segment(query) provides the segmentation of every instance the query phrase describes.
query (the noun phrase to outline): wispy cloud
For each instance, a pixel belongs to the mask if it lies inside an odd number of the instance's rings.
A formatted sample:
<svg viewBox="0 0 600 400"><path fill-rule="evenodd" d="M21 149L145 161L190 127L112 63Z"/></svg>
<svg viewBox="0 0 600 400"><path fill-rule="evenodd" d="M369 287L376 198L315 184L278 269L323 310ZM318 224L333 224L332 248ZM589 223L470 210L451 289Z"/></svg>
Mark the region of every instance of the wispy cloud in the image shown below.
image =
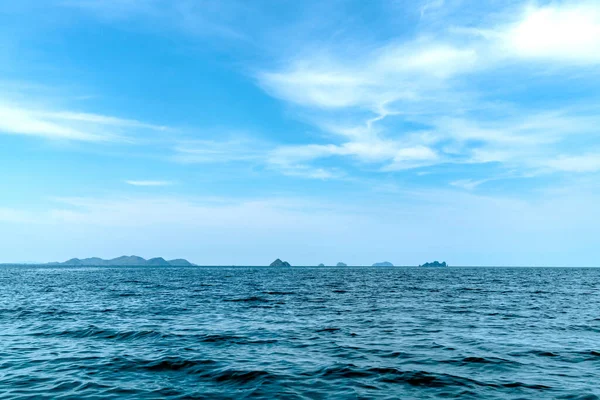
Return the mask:
<svg viewBox="0 0 600 400"><path fill-rule="evenodd" d="M364 163L373 163L378 164L387 163L383 170L396 170L413 168L419 165L428 165L437 158L436 152L425 146L407 146L395 141L374 140L361 142L348 142L341 145L314 145L282 146L277 148L270 153L269 162L285 169L291 166L300 165L318 159L336 156L351 156Z"/></svg>
<svg viewBox="0 0 600 400"><path fill-rule="evenodd" d="M270 164L270 167L282 174L288 176L310 179L325 180L338 179L342 179L346 177L346 174L338 168L331 168L317 167L305 164L294 164L287 163L283 164Z"/></svg>
<svg viewBox="0 0 600 400"><path fill-rule="evenodd" d="M171 181L157 180L126 180L125 183L126 183L133 186L146 186L150 187L163 186L168 186L173 184L173 182Z"/></svg>
<svg viewBox="0 0 600 400"><path fill-rule="evenodd" d="M165 131L166 127L144 123L134 120L102 115L69 111L58 111L40 108L39 106L26 106L0 100L0 133L7 134L34 136L48 139L90 142L129 142L133 140L130 129L142 129L160 131Z"/></svg>
<svg viewBox="0 0 600 400"><path fill-rule="evenodd" d="M415 31L396 30L382 41L356 32L335 32L329 40L293 31L303 23L288 27L270 27L256 34L252 41L276 35L277 29L288 32L294 52L282 46L271 48L272 40L258 45L257 50L268 48L274 62L257 70L250 67L259 86L267 93L284 102L315 129L302 140L283 141L284 131L264 143L252 138L206 139L182 141L173 137L160 144L172 151L171 160L182 164L247 163L261 165L289 176L323 179L348 178L349 172L339 160L344 159L358 171L379 171L385 174L457 163L475 168L479 164L496 164L503 168L542 172L594 173L583 137L593 135L600 120L597 110L554 98L552 106L534 106L520 99L527 90L529 78L537 80L532 92L583 71L581 67L600 64L600 6L593 1L516 4L509 2L493 14L486 12L481 22L472 22L466 17L448 21L436 18L451 14L458 3L444 0L425 0L410 4L416 19L436 19L436 26L418 25ZM61 0L57 3L74 13L83 12L109 22L131 21L148 30L151 24L163 29L175 29L188 35L208 35L231 39L248 39L249 25L236 23L249 15L265 17L266 13L241 1L207 2L152 0L131 0L123 1ZM133 130L168 131L168 127L131 119L50 107L33 107L0 101L0 132L76 141L101 142L134 141ZM520 93L505 83L508 75L520 77ZM468 176L452 178L451 182L462 182L475 189ZM548 79L541 83L540 70Z"/></svg>
<svg viewBox="0 0 600 400"><path fill-rule="evenodd" d="M346 158L358 166L387 173L450 163L474 165L496 163L507 168L554 171L550 166L559 157L561 144L568 139L576 154L578 145L571 135L589 135L593 125L599 122L595 111L583 113L565 104L554 104L554 111L541 111L505 98L507 89L493 84L495 74L508 69L514 74L531 73L530 65L567 66L593 65L600 61L600 8L596 2L587 1L520 5L511 2L481 22L461 26L462 19L456 18L451 22L440 19L435 27L426 27L409 36L399 34L384 41L368 41L358 35L345 34L342 40L316 41L293 34L295 52L276 48L273 67L259 69L255 76L263 90L302 112L302 117L321 132L322 138L294 144L262 143L252 138L216 140L206 139L169 143L174 153L171 159L182 164L249 163L263 165L290 176L332 179L348 176L341 166L324 165L323 161ZM155 21L163 28L175 28L187 34L215 35L231 39L247 37L248 25L234 23L246 14L265 16L261 11L236 0L217 3L207 2L148 0L108 1L64 0L59 4L110 21ZM121 140L125 128L159 130L167 128L132 120L67 111L34 114L17 122L6 119L4 125L16 132L91 141ZM441 0L427 0L414 3L415 15L424 19L450 15L457 3ZM119 128L115 130L93 129L95 125ZM581 168L570 172L593 171Z"/></svg>
<svg viewBox="0 0 600 400"><path fill-rule="evenodd" d="M557 171L582 173L589 172L596 172L600 171L600 153L585 153L578 155L561 155L557 158L545 161L545 166Z"/></svg>
<svg viewBox="0 0 600 400"><path fill-rule="evenodd" d="M267 91L280 98L305 106L325 108L364 107L377 113L384 105L400 100L418 100L431 91L437 90L444 81L458 74L464 73L476 66L478 56L475 50L428 39L419 39L411 42L387 45L361 55L362 61L348 62L354 55L336 54L340 50L335 50L330 54L318 54L312 58L292 60L283 70L276 72L266 72L259 74L259 80Z"/></svg>
<svg viewBox="0 0 600 400"><path fill-rule="evenodd" d="M104 134L87 130L83 127L71 124L58 122L54 119L48 117L46 113L41 113L36 111L16 107L12 107L0 105L0 133L36 136L51 139L58 139L84 141L112 141L119 140L119 137L108 133Z"/></svg>
<svg viewBox="0 0 600 400"><path fill-rule="evenodd" d="M241 137L224 140L194 140L180 141L173 147L174 153L172 160L182 163L218 163L241 162L260 162L265 159L265 155L269 145L263 142L247 137Z"/></svg>
<svg viewBox="0 0 600 400"><path fill-rule="evenodd" d="M467 190L472 190L476 188L478 186L484 183L489 181L489 179L474 180L472 179L460 179L462 180L458 180L450 182L450 185L453 186L461 188Z"/></svg>
<svg viewBox="0 0 600 400"><path fill-rule="evenodd" d="M168 127L159 125L150 124L134 120L102 115L86 113L65 111L55 112L49 112L40 112L41 116L51 119L88 123L111 126L134 128L141 128L160 131L164 131L168 130Z"/></svg>
<svg viewBox="0 0 600 400"><path fill-rule="evenodd" d="M75 9L88 13L104 21L112 22L135 21L142 21L147 22L156 29L174 30L197 36L214 36L238 40L247 40L246 36L236 28L235 20L253 11L245 2L235 0L223 1L158 0L60 0L59 4L64 7Z"/></svg>
<svg viewBox="0 0 600 400"><path fill-rule="evenodd" d="M396 39L383 44L352 45L321 47L315 51L300 51L297 56L284 60L280 67L258 73L257 77L264 91L314 116L310 122L322 130L324 138L318 143L281 147L271 153L271 162L283 166L301 162L307 169L312 161L332 157L349 157L361 163L380 163L382 172L424 167L447 163L474 164L497 163L506 167L532 171L557 170L576 172L595 172L594 161L587 155L573 155L578 159L557 158L563 145L584 152L582 136L597 135L598 118L596 110L567 103L554 102L553 108L537 109L519 102L519 96L506 97L508 89L493 85L495 75L508 68L515 74L535 74L530 67L531 62L544 62L548 67L547 76L565 77L570 72L552 66L600 63L600 6L595 2L579 2L510 8L487 27L463 29L449 26L408 39ZM482 182L458 179L454 185L474 189ZM425 2L421 12L446 5L443 1Z"/></svg>
<svg viewBox="0 0 600 400"><path fill-rule="evenodd" d="M305 148L301 146L283 146L258 140L254 140L248 137L220 141L214 140L206 140L184 141L176 145L174 149L175 154L170 158L177 162L187 164L204 164L245 163L263 166L287 176L324 180L341 178L344 174L338 169L309 166L306 163L322 156L335 153L332 149L320 149L316 146L309 146Z"/></svg>
<svg viewBox="0 0 600 400"><path fill-rule="evenodd" d="M423 18L427 12L443 7L445 3L445 0L429 0L424 2L420 9L421 18Z"/></svg>

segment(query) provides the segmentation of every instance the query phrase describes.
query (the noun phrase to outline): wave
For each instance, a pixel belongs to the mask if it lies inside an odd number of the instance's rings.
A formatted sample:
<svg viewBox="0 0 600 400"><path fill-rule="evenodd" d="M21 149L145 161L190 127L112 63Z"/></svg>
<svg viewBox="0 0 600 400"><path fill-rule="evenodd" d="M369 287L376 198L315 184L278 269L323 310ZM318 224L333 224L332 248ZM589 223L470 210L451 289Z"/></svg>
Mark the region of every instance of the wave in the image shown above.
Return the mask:
<svg viewBox="0 0 600 400"><path fill-rule="evenodd" d="M206 366L218 364L214 361L209 359L203 360L184 359L173 357L168 357L157 360L144 362L142 361L135 361L139 366L139 368L151 371L179 371L184 370L194 372L198 372L205 371Z"/></svg>
<svg viewBox="0 0 600 400"><path fill-rule="evenodd" d="M502 388L521 388L539 390L547 390L552 388L548 386L539 384L529 384L521 382L506 382L502 383L486 382L460 376L422 371L403 371L396 368L384 367L360 368L352 364L336 366L323 368L315 374L324 379L342 379L373 378L381 382L388 383L397 383L406 384L412 386L418 386L434 388L453 387L459 387L474 388L479 387Z"/></svg>
<svg viewBox="0 0 600 400"><path fill-rule="evenodd" d="M528 350L530 351L520 352L510 352L509 355L513 357L521 357L531 355L539 357L559 357L559 354L550 351L540 350Z"/></svg>
<svg viewBox="0 0 600 400"><path fill-rule="evenodd" d="M266 371L260 370L253 370L249 371L239 370L225 370L223 371L212 375L212 379L220 383L228 383L243 384L251 382L259 381L263 382L268 381L275 381L278 377Z"/></svg>
<svg viewBox="0 0 600 400"><path fill-rule="evenodd" d="M77 339L86 338L95 338L121 340L127 340L145 338L163 338L169 336L160 332L152 330L132 331L120 331L112 329L103 329L95 326L91 326L84 329L67 330L56 332L49 331L32 333L30 336L41 336L62 337L79 338Z"/></svg>
<svg viewBox="0 0 600 400"><path fill-rule="evenodd" d="M502 358L490 357L479 357L473 356L471 357L466 357L458 359L453 359L440 361L440 363L449 364L460 366L477 365L479 364L484 365L509 366L516 366L521 365L521 363L514 361Z"/></svg>
<svg viewBox="0 0 600 400"><path fill-rule="evenodd" d="M189 399L287 398L292 399L325 398L505 398L598 400L600 349L595 341L600 325L596 310L600 304L600 290L590 294L591 288L600 288L600 270L540 270L541 278L529 270L457 269L450 274L416 269L354 269L341 272L333 269L240 269L170 269L167 274L137 269L44 269L0 270L0 397L11 400L40 397L90 399L150 398Z"/></svg>
<svg viewBox="0 0 600 400"><path fill-rule="evenodd" d="M259 296L251 296L246 298L228 299L223 300L223 301L228 302L237 302L250 303L254 303L258 302L263 303L269 302L269 300Z"/></svg>
<svg viewBox="0 0 600 400"><path fill-rule="evenodd" d="M292 295L296 294L295 292L285 291L265 291L262 293L270 295Z"/></svg>
<svg viewBox="0 0 600 400"><path fill-rule="evenodd" d="M324 332L328 332L331 333L340 331L341 329L342 328L331 327L327 327L329 328L324 328L314 331L318 333Z"/></svg>
<svg viewBox="0 0 600 400"><path fill-rule="evenodd" d="M186 339L196 343L210 343L222 345L261 345L278 343L278 339L270 339L250 338L246 336L225 334L200 334L196 333L187 335L182 334L168 333L152 330L126 331L122 331L111 329L105 329L95 326L82 329L67 330L56 332L49 331L35 332L29 335L36 337L66 337L78 339L92 338L118 341L128 341L142 339L170 339L181 340Z"/></svg>
<svg viewBox="0 0 600 400"><path fill-rule="evenodd" d="M199 342L207 343L224 344L241 344L245 345L252 344L271 344L279 342L275 339L252 339L245 336L222 334L213 334L209 335L202 335L194 339Z"/></svg>
<svg viewBox="0 0 600 400"><path fill-rule="evenodd" d="M178 372L190 375L194 375L220 383L243 384L256 381L276 380L276 375L263 370L244 370L225 368L226 369L218 368L220 364L216 361L211 359L187 359L179 357L170 356L152 360L130 359L119 357L112 359L108 366L121 370L140 370L158 373Z"/></svg>

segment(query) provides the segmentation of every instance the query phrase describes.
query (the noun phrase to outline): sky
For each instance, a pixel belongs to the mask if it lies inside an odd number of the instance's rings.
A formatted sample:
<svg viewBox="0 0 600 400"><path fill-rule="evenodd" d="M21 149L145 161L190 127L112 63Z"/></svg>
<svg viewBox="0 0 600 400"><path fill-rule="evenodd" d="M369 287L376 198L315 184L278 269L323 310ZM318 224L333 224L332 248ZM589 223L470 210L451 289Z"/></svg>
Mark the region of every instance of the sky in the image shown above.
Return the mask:
<svg viewBox="0 0 600 400"><path fill-rule="evenodd" d="M107 258L133 254L145 257L185 258L202 265L267 265L277 257L296 265L332 264L341 261L358 266L386 260L404 266L445 259L450 265L561 266L599 266L600 206L600 1L401 0L259 1L227 0L0 0L0 262L44 262L96 256Z"/></svg>

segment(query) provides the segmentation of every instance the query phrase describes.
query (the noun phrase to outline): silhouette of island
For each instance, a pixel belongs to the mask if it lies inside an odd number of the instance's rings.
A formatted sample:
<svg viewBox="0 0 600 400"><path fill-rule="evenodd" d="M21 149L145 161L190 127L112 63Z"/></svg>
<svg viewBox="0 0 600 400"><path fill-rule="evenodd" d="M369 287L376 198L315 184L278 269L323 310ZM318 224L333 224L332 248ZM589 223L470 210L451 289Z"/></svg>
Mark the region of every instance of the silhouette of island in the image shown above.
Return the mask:
<svg viewBox="0 0 600 400"><path fill-rule="evenodd" d="M373 264L372 266L375 267L391 267L395 266L391 263L386 261L382 262L378 262Z"/></svg>
<svg viewBox="0 0 600 400"><path fill-rule="evenodd" d="M168 261L161 257L152 258L147 260L138 256L133 255L131 256L123 256L107 260L96 257L81 259L77 258L73 258L64 262L59 262L49 263L49 265L83 266L196 266L185 259L176 259Z"/></svg>
<svg viewBox="0 0 600 400"><path fill-rule="evenodd" d="M447 263L445 261L441 263L437 261L433 261L435 262L428 262L422 265L419 266L421 267L447 267Z"/></svg>
<svg viewBox="0 0 600 400"><path fill-rule="evenodd" d="M286 261L283 261L278 258L273 262L269 265L272 267L288 267L292 266Z"/></svg>
<svg viewBox="0 0 600 400"><path fill-rule="evenodd" d="M326 266L322 263L321 263L317 266L319 267L323 267Z"/></svg>
<svg viewBox="0 0 600 400"><path fill-rule="evenodd" d="M348 264L341 262L339 262L335 265L338 267L346 267L347 265Z"/></svg>

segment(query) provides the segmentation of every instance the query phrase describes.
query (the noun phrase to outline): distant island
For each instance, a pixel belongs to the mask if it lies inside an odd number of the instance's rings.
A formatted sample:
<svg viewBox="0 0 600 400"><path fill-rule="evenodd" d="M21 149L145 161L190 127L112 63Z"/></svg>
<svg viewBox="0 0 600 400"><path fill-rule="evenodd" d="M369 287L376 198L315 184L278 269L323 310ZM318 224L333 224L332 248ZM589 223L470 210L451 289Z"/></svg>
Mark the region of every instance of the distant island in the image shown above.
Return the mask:
<svg viewBox="0 0 600 400"><path fill-rule="evenodd" d="M287 261L283 261L279 258L270 264L271 267L289 267L291 266Z"/></svg>
<svg viewBox="0 0 600 400"><path fill-rule="evenodd" d="M375 267L391 267L395 266L391 263L386 261L382 262L378 262L373 264L372 266Z"/></svg>
<svg viewBox="0 0 600 400"><path fill-rule="evenodd" d="M123 256L112 259L104 259L97 257L85 258L83 259L75 258L62 262L51 262L44 265L69 266L136 266L159 267L167 267L171 266L178 267L198 266L183 258L168 260L158 257L147 259L133 255L130 256ZM432 261L434 262L426 262L418 267L433 268L448 267L446 262ZM270 267L291 267L290 263L278 258L270 264ZM394 267L393 263L386 261L373 263L371 267ZM348 265L343 262L338 262L335 267L347 267ZM321 263L317 267L325 267L325 264Z"/></svg>
<svg viewBox="0 0 600 400"><path fill-rule="evenodd" d="M421 267L447 267L447 263L445 261L443 262L433 261L435 262L428 262L422 265L419 266Z"/></svg>
<svg viewBox="0 0 600 400"><path fill-rule="evenodd" d="M176 259L168 261L161 257L152 258L147 260L141 257L132 255L133 256L123 256L107 260L96 257L82 259L74 258L64 262L58 262L48 263L48 265L82 266L179 266L177 267L186 266L196 266L185 259Z"/></svg>

